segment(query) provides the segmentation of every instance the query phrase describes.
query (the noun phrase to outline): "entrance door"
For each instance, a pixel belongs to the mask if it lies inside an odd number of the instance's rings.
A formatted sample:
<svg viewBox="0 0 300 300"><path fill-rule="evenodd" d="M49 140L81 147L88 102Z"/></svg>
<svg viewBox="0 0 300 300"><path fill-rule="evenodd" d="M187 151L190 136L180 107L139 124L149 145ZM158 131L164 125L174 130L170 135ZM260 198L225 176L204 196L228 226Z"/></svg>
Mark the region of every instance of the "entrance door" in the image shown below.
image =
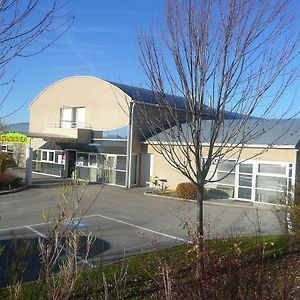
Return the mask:
<svg viewBox="0 0 300 300"><path fill-rule="evenodd" d="M67 176L68 178L72 178L72 175L74 171L75 173L76 161L77 151L75 150L67 150L66 152L67 156L66 154L67 164L66 162L67 168Z"/></svg>

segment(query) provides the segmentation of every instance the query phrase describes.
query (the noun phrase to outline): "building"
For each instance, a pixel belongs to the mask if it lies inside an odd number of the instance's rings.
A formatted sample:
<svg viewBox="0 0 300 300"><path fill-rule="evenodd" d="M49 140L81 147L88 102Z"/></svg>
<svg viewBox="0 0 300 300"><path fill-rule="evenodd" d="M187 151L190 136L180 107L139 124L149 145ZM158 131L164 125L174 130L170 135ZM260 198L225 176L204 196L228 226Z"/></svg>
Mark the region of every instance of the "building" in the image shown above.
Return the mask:
<svg viewBox="0 0 300 300"><path fill-rule="evenodd" d="M243 149L240 156L238 151L229 152L218 166L212 164L208 176L211 175L213 180L222 178L230 172L232 172L222 180L207 185L208 188L216 188L224 191L228 194L229 198L242 200L255 201L269 203L281 203L283 192L288 191L292 193L296 183L300 181L300 156L299 152L300 142L300 119L282 120L254 120L247 120L247 126L251 126L251 122L256 122L258 126L257 130L258 134L251 139L251 144L242 145ZM147 152L152 154L153 171L156 176L163 178L167 178L169 183L174 187L179 183L185 181L184 176L174 168L169 167L166 161L155 151L151 145L157 139L163 143L165 136L162 132L160 137L153 136ZM225 120L224 127L229 131L234 126L235 120ZM209 138L210 121L208 119L203 135ZM203 139L204 155L207 149L204 137ZM220 145L221 140L217 140L215 144L216 148ZM183 125L185 131L189 130ZM186 132L184 136L189 136ZM241 128L241 135L243 131Z"/></svg>
<svg viewBox="0 0 300 300"><path fill-rule="evenodd" d="M150 176L149 161L149 155L144 151L145 146L141 143L151 133L147 131L147 124L140 122L134 125L133 118L137 119L138 108L145 107L149 114L155 115L156 100L152 92L148 90L109 82L93 77L70 77L57 82L47 88L39 94L30 106L30 135L33 139L32 144L34 150L33 171L46 174L71 178L87 179L93 182L101 182L105 180L110 184L128 187L139 185L145 185ZM176 109L183 103L182 98L170 96L170 100ZM162 118L159 122L165 122ZM143 129L143 135L139 129Z"/></svg>
<svg viewBox="0 0 300 300"><path fill-rule="evenodd" d="M0 149L2 152L6 152L10 154L13 158L13 162L12 166L17 167L25 168L26 160L26 149L28 145L22 144L9 143L1 142ZM13 123L8 125L4 125L2 131L3 133L8 132L14 132L22 134L27 136L29 132L29 123L25 122L21 122L23 123Z"/></svg>
<svg viewBox="0 0 300 300"><path fill-rule="evenodd" d="M34 100L30 106L30 125L29 130L34 150L33 171L54 176L83 179L93 182L107 182L111 184L125 187L146 186L151 174L166 180L169 187L175 188L178 183L187 181L177 170L169 166L160 154L156 153L151 145L155 137L142 114L144 114L162 124L166 131L174 125L157 113L157 107L161 102L166 100L149 90L106 81L93 77L80 76L66 78L53 84L40 93ZM260 155L237 166L232 174L213 186L227 192L230 197L245 200L268 202L276 202L279 194L285 189L290 189L295 185L298 163L299 133L297 129L300 125L299 120L291 127L287 120L285 126L289 126L288 135L276 140L276 145ZM283 126L283 122L272 133L268 132L246 147L243 159L254 156L252 154L269 145L272 136ZM187 121L186 117L185 102L183 98L167 95L167 101L176 112L179 122L183 124ZM228 172L234 158L225 161L216 172L216 176L221 176L223 172ZM228 120L237 117L231 113L227 113ZM209 108L206 113L209 120ZM185 145L176 145L180 147Z"/></svg>

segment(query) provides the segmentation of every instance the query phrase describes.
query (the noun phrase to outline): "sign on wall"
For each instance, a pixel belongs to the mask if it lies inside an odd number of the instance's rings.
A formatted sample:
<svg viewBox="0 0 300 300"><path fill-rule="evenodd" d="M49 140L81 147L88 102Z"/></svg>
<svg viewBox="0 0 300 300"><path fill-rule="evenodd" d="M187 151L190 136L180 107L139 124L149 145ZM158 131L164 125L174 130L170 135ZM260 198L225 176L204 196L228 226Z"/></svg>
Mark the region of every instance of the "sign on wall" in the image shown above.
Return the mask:
<svg viewBox="0 0 300 300"><path fill-rule="evenodd" d="M0 134L0 141L1 143L16 144L28 144L30 138L25 135L15 132L6 132L8 133Z"/></svg>

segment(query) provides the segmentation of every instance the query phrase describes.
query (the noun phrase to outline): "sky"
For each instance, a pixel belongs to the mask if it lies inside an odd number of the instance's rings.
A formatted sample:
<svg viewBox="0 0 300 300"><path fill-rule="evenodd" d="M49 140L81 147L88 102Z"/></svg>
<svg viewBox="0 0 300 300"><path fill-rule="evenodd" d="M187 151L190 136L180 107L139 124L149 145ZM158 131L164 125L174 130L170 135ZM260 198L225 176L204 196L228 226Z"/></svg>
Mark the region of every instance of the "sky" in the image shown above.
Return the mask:
<svg viewBox="0 0 300 300"><path fill-rule="evenodd" d="M65 12L74 18L72 26L54 44L38 55L25 58L16 58L7 66L5 76L2 82L14 78L15 82L13 87L0 109L1 118L16 110L16 112L3 119L6 124L29 121L29 106L36 96L53 83L68 76L82 75L95 76L100 78L132 85L145 86L145 78L139 62L136 36L139 31L147 28L149 24L156 24L164 13L165 0L87 0L71 0L65 8L60 12L60 16L66 16ZM34 47L52 40L63 28L59 28L58 32L51 32L39 38L33 46ZM8 86L2 86L0 96L4 97L8 90ZM58 19L57 24L61 21L63 19ZM47 9L46 6L40 9Z"/></svg>
<svg viewBox="0 0 300 300"><path fill-rule="evenodd" d="M165 0L71 0L58 14L57 25L61 24L68 16L75 17L72 25L56 42L40 54L30 57L14 59L7 67L2 82L0 93L0 119L7 124L29 121L29 105L43 90L52 84L66 77L82 75L98 77L102 79L137 86L147 86L147 79L141 67L138 56L137 33L148 28L149 24L155 27L163 18L165 6ZM287 94L280 109L285 106L289 99L295 98L294 108L300 111L300 106L297 100L300 93L299 86L300 80L297 80ZM40 45L49 43L64 29L58 25L58 30L47 33L36 40L32 46L33 50ZM36 11L36 17L40 12L48 10L47 5L54 0L41 1L42 6ZM14 86L8 94L9 85L2 85L13 77L15 81ZM29 22L35 22L34 16ZM1 106L1 104L2 98L6 99Z"/></svg>

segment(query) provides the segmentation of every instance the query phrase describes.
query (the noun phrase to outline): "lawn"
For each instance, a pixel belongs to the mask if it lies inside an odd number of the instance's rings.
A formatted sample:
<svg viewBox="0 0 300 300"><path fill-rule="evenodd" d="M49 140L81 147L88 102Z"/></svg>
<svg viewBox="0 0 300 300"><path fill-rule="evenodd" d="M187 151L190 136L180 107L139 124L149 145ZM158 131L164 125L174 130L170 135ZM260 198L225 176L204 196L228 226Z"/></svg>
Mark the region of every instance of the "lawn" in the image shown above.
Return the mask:
<svg viewBox="0 0 300 300"><path fill-rule="evenodd" d="M298 242L289 236L266 236L264 237L245 237L213 240L205 242L204 251L198 251L195 244L185 245L132 257L122 262L88 270L81 273L70 296L70 299L214 299L297 299L299 295L300 276ZM47 291L35 282L23 284L20 299L47 299ZM6 290L1 299L9 299Z"/></svg>

